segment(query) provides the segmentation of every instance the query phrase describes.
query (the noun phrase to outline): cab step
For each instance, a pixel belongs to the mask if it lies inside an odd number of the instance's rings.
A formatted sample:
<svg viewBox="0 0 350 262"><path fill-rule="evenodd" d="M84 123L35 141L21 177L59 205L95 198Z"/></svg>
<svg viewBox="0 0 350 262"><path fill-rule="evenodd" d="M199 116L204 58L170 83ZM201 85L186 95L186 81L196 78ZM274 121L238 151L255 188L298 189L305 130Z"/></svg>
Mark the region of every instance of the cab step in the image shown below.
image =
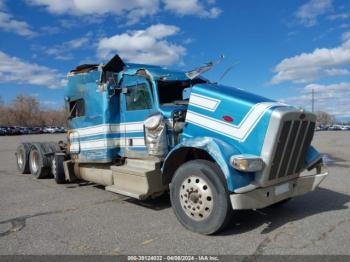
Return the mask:
<svg viewBox="0 0 350 262"><path fill-rule="evenodd" d="M135 167L149 169L160 169L161 166L160 163L159 159L154 158L142 159L131 158L127 158L126 161L126 165L131 167Z"/></svg>
<svg viewBox="0 0 350 262"><path fill-rule="evenodd" d="M155 160L151 160L139 159L127 159L125 164L121 166L111 166L110 168L112 172L113 181L113 185L108 186L105 188L106 190L142 200L154 195L161 193L168 189L168 185L162 185L162 178L160 168L160 162Z"/></svg>
<svg viewBox="0 0 350 262"><path fill-rule="evenodd" d="M129 174L137 176L145 176L147 173L152 172L159 171L155 169L132 166L129 166L127 163L126 165L118 166L111 166L111 169L113 173L118 173Z"/></svg>
<svg viewBox="0 0 350 262"><path fill-rule="evenodd" d="M110 186L105 187L105 190L119 194L141 200L146 198L144 192L142 192L128 188L124 188L120 186L114 185Z"/></svg>

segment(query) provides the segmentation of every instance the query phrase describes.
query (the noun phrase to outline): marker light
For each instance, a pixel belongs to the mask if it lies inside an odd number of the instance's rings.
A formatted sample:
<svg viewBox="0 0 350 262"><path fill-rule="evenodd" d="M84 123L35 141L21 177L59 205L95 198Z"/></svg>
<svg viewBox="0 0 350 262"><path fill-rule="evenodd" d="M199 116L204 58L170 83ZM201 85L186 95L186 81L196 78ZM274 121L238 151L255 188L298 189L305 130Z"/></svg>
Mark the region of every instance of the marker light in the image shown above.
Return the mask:
<svg viewBox="0 0 350 262"><path fill-rule="evenodd" d="M224 118L223 119L227 122L233 122L233 118L230 116L226 115L222 117Z"/></svg>

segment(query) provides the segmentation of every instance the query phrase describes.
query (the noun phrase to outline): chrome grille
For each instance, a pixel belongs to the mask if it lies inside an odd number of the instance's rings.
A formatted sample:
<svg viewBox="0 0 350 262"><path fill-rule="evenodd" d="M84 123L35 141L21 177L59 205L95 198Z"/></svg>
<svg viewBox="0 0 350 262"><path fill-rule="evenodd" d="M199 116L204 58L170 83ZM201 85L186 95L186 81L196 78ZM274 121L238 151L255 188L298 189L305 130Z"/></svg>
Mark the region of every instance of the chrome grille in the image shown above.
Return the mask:
<svg viewBox="0 0 350 262"><path fill-rule="evenodd" d="M306 120L293 120L283 121L281 131L278 138L276 142L277 144L274 155L272 159L271 167L269 175L269 181L279 179L293 175L298 173L302 171L303 165L306 155L308 149L311 143L313 137L315 126L315 122Z"/></svg>

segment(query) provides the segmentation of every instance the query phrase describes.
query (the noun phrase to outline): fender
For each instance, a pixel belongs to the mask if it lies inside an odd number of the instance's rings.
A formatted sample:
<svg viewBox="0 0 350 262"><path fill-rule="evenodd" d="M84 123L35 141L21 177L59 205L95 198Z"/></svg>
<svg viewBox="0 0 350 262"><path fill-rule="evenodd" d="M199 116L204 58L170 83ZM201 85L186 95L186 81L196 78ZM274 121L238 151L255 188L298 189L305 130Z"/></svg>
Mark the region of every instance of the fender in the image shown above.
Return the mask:
<svg viewBox="0 0 350 262"><path fill-rule="evenodd" d="M241 154L239 150L223 141L215 138L209 137L197 137L195 138L188 138L179 144L174 148L170 152L164 161L162 169L163 176L167 176L169 171L171 170L175 171L179 166L188 160L184 154L184 150L199 149L197 150L205 151L210 157L221 169L225 177L227 183L227 187L229 191L233 192L237 188L245 186L249 184L253 181L254 177L254 173L246 173L240 172L236 170L230 165L229 160L232 155ZM173 172L170 172L171 177Z"/></svg>

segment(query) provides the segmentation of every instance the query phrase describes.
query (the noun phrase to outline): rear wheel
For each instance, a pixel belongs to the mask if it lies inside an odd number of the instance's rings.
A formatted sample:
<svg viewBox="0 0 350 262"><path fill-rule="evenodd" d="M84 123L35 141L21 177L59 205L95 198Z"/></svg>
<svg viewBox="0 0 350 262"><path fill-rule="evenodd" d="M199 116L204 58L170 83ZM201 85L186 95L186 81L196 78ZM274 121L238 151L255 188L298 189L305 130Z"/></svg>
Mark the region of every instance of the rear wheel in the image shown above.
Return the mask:
<svg viewBox="0 0 350 262"><path fill-rule="evenodd" d="M212 234L217 232L225 227L229 220L232 212L228 191L225 185L225 179L219 167L211 162L203 160L193 160L182 165L176 172L172 180L170 187L171 202L175 214L182 225L192 231L203 234Z"/></svg>
<svg viewBox="0 0 350 262"><path fill-rule="evenodd" d="M30 143L21 143L17 148L16 153L17 167L18 171L22 174L29 174L30 172L29 165L29 161Z"/></svg>
<svg viewBox="0 0 350 262"><path fill-rule="evenodd" d="M39 143L36 143L32 145L29 156L29 164L30 172L35 178L40 179L48 177L50 173L50 168L48 165L49 160L48 157L46 157L44 152Z"/></svg>

